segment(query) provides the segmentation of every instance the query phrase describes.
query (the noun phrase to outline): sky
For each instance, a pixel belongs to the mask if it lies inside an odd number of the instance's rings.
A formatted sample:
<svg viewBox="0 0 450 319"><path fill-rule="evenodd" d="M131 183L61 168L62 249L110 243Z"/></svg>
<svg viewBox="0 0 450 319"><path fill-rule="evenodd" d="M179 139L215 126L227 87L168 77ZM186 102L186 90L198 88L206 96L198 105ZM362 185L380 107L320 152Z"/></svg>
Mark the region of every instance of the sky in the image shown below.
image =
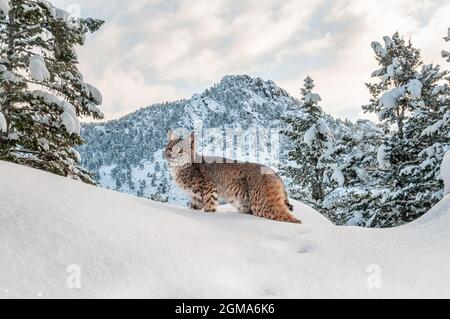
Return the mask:
<svg viewBox="0 0 450 319"><path fill-rule="evenodd" d="M439 53L448 48L443 40L450 25L450 0L196 0L78 0L53 0L55 5L70 12L78 12L81 16L103 19L105 23L101 30L87 37L86 45L78 49L80 68L86 80L99 88L104 96L103 110L107 120L118 118L142 107L161 102L188 98L207 89L226 75L243 74L272 80L298 98L304 78L309 74L316 82L316 90L322 97L322 106L325 111L337 117L351 119L372 118L361 111L361 105L367 104L370 98L364 83L371 81L370 74L378 68L370 43L375 40L382 42L382 37L398 31L422 51L425 63L445 64Z"/></svg>

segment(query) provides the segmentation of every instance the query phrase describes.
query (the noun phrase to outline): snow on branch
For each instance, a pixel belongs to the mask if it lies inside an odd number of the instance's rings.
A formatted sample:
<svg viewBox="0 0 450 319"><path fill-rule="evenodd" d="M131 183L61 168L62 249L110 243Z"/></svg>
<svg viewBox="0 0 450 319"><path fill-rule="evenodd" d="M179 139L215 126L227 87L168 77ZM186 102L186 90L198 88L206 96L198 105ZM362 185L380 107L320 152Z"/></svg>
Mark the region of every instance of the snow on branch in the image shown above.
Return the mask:
<svg viewBox="0 0 450 319"><path fill-rule="evenodd" d="M7 0L0 0L0 10L5 16L8 15L11 8L10 9L9 1Z"/></svg>
<svg viewBox="0 0 450 319"><path fill-rule="evenodd" d="M6 134L7 130L7 123L5 118L2 112L0 112L0 132L5 132Z"/></svg>
<svg viewBox="0 0 450 319"><path fill-rule="evenodd" d="M86 86L89 94L88 94L97 105L101 105L103 101L103 98L101 92L94 86L88 83L86 83Z"/></svg>
<svg viewBox="0 0 450 319"><path fill-rule="evenodd" d="M47 68L43 57L39 55L35 55L31 57L30 56L29 69L32 77L35 81L42 82L47 80L50 78L50 74Z"/></svg>
<svg viewBox="0 0 450 319"><path fill-rule="evenodd" d="M444 195L450 195L450 150L449 150L444 157L441 166L440 170L441 172L441 176L444 181L445 188L444 193Z"/></svg>
<svg viewBox="0 0 450 319"><path fill-rule="evenodd" d="M61 117L62 124L64 125L67 131L71 134L75 134L79 135L80 133L80 129L81 127L76 113L75 108L71 103L64 101L63 101L62 105L61 105L63 109L63 112L60 117Z"/></svg>
<svg viewBox="0 0 450 319"><path fill-rule="evenodd" d="M380 57L385 57L387 53L386 49L378 42L377 41L373 41L371 45L376 55Z"/></svg>

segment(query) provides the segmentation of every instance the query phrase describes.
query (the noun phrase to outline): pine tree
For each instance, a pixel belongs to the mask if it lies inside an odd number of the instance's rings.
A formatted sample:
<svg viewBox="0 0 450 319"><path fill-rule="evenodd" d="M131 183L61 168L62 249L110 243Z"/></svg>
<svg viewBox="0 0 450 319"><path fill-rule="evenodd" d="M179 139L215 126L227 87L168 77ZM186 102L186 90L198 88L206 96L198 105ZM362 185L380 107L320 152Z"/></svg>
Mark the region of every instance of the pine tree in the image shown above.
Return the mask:
<svg viewBox="0 0 450 319"><path fill-rule="evenodd" d="M446 152L450 145L450 106L448 96L448 85L440 85L441 81L449 74L446 72L441 72L439 66L428 65L424 65L418 77L423 84L421 95L424 103L418 103L417 109L405 127L405 134L407 138L416 142L415 144L419 152L415 161L407 164L400 173L404 180L410 181L406 190L409 194L410 206L410 210L418 217L425 213L443 197L443 182L440 177L440 165Z"/></svg>
<svg viewBox="0 0 450 319"><path fill-rule="evenodd" d="M377 152L378 166L370 177L378 182L374 196L366 202L365 213L370 215L371 224L380 227L394 226L414 220L430 209L439 198L439 189L443 187L436 177L437 159L442 151L433 146L434 141L438 142L437 138L424 133L427 129L440 115L440 104L437 92L438 83L445 76L445 72L440 72L439 67L431 65L423 65L421 58L420 51L412 46L411 41L405 41L397 32L392 38L384 37L385 46L377 42L371 43L381 68L371 75L379 79L378 83L366 84L372 96L371 103L362 107L365 111L377 114L381 125L386 131L386 135ZM444 137L441 142L446 143Z"/></svg>
<svg viewBox="0 0 450 319"><path fill-rule="evenodd" d="M373 198L377 196L376 188L377 186L376 180L371 175L376 167L377 163L376 155L380 141L383 136L382 132L373 127L376 125L368 122L366 124L367 130L351 131L345 134L339 139L335 140L335 155L332 159L340 168L345 179L345 184L329 194L324 201L324 208L334 213L328 217L336 224L340 225L363 226L370 227L372 222L370 218L372 210Z"/></svg>
<svg viewBox="0 0 450 319"><path fill-rule="evenodd" d="M294 148L288 152L288 160L294 163L283 168L282 173L292 180L292 183L304 190L311 190L307 193L290 194L292 197L300 199L307 202L317 209L322 209L322 202L325 196L327 184L324 180L325 175L330 169L328 163L333 147L333 137L325 120L323 111L319 105L321 99L319 95L312 92L315 86L313 80L308 76L304 81L304 87L301 89L302 99L297 113L283 119L289 128L283 132L292 142ZM339 183L343 182L336 168L336 172L333 176Z"/></svg>
<svg viewBox="0 0 450 319"><path fill-rule="evenodd" d="M75 46L84 44L86 33L98 30L104 21L90 19L72 18L68 13L43 0L11 0L2 2L0 9L0 143L0 159L27 165L91 183L95 183L86 171L79 167L80 157L74 147L81 144L79 116L90 116L97 119L104 117L98 107L102 102L101 94L95 87L85 82L79 70Z"/></svg>

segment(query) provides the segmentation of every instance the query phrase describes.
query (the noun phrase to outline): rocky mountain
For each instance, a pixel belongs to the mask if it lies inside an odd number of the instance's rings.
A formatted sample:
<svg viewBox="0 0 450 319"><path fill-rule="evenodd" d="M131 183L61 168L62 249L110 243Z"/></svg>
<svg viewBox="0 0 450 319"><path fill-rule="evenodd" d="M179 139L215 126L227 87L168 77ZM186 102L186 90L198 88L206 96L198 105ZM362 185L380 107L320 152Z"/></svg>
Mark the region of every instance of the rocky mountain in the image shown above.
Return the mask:
<svg viewBox="0 0 450 319"><path fill-rule="evenodd" d="M298 111L299 100L291 96L273 82L244 75L226 76L219 83L190 99L167 103L158 104L143 108L120 119L98 124L85 124L82 129L82 135L86 142L79 150L83 160L82 165L93 172L97 181L103 187L147 198L178 203L184 203L186 198L172 183L171 177L163 157L163 150L166 143L168 129L185 129L186 132L194 130L199 137L199 147L205 154L225 156L255 162L260 162L275 168L282 163L290 142L278 132L286 127L281 118ZM340 120L327 116L328 123L336 138L346 134L354 134L361 131L376 130L374 124L368 121L359 121L355 123Z"/></svg>

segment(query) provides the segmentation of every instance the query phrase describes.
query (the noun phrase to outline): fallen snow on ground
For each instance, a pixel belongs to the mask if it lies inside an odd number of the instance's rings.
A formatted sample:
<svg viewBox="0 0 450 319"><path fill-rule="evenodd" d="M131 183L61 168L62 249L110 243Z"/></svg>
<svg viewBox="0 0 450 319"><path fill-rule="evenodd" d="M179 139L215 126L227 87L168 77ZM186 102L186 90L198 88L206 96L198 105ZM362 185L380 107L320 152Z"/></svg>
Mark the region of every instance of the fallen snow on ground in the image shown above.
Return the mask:
<svg viewBox="0 0 450 319"><path fill-rule="evenodd" d="M334 226L318 213L300 203L295 203L295 214L303 220L303 225L282 223L236 213L229 207L223 207L219 213L207 214L141 199L86 185L43 172L0 161L0 297L74 298L87 297L138 297L171 298L280 297L450 297L450 196L446 198L421 219L404 227L381 230ZM74 288L74 282L81 284L81 289Z"/></svg>

